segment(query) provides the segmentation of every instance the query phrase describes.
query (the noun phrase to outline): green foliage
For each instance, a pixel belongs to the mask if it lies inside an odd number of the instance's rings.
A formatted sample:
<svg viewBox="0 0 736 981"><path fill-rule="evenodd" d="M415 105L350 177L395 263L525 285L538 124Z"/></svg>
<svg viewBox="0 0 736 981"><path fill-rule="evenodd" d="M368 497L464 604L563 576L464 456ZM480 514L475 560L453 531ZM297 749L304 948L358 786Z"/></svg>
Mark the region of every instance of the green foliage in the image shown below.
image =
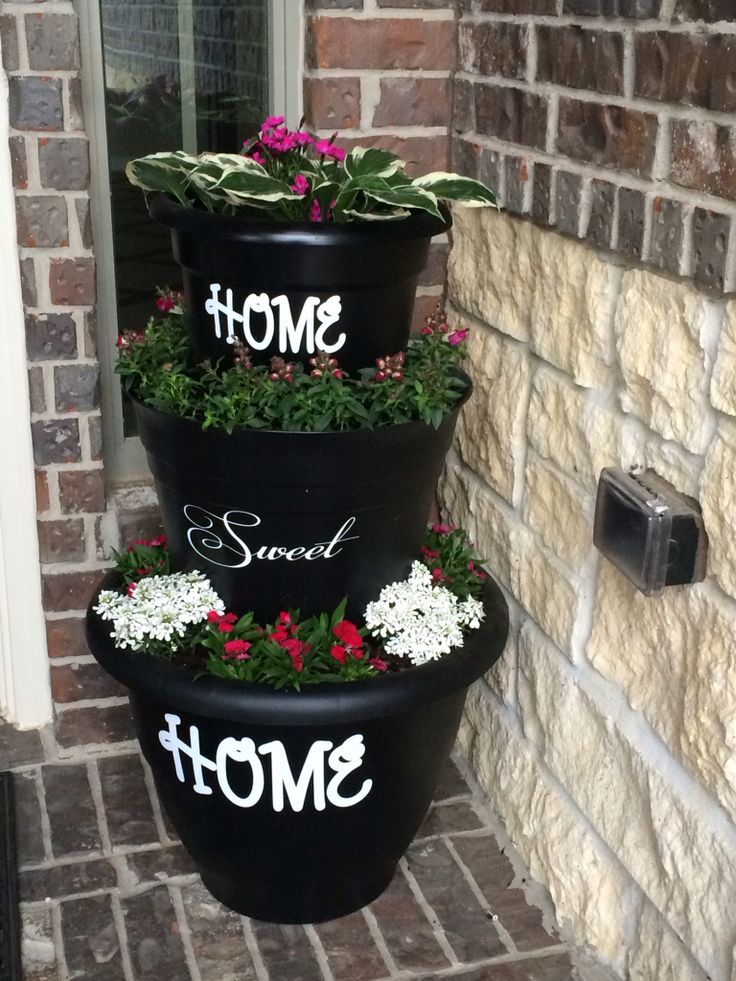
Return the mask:
<svg viewBox="0 0 736 981"><path fill-rule="evenodd" d="M477 557L472 544L468 542L466 533L462 529L436 522L428 528L425 543L421 550L421 561L432 573L434 582L439 585L443 585L462 600L470 596L477 599L481 596L487 575L480 567L483 560Z"/></svg>
<svg viewBox="0 0 736 981"><path fill-rule="evenodd" d="M121 575L126 586L136 582L148 575L168 575L171 571L169 555L164 535L150 540L136 540L127 546L124 552L113 551L116 571Z"/></svg>

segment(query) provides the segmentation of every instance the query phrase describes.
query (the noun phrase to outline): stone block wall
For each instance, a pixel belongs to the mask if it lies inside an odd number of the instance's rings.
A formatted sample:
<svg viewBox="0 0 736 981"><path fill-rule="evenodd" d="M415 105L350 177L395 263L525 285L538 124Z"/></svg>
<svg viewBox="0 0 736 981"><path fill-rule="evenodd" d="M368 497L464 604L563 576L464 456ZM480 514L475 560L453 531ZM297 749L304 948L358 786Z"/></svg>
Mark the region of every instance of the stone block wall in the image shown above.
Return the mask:
<svg viewBox="0 0 736 981"><path fill-rule="evenodd" d="M459 31L459 69L456 75L453 154L455 166L479 175L497 188L507 211L531 216L538 223L668 273L692 277L698 285L718 292L736 289L736 236L731 230L736 210L736 126L736 6L727 0L463 0Z"/></svg>
<svg viewBox="0 0 736 981"><path fill-rule="evenodd" d="M407 173L416 174L449 169L453 75L457 65L456 0L307 0L306 53L304 88L304 110L308 124L326 137L339 130L343 147L369 143L395 152L408 162ZM414 324L421 327L423 317L432 312L443 291L447 243L436 239L431 248L429 265L420 279Z"/></svg>

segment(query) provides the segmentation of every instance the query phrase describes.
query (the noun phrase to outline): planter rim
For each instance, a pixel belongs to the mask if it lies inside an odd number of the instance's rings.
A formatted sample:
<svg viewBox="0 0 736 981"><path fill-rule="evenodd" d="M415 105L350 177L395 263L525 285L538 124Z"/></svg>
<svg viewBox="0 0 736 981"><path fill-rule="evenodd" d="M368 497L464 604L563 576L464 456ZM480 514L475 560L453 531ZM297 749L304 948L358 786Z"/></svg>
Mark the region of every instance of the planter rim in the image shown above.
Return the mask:
<svg viewBox="0 0 736 981"><path fill-rule="evenodd" d="M479 628L466 636L464 646L441 658L400 672L361 681L307 685L300 691L277 691L263 684L240 682L200 674L163 659L116 649L109 632L109 625L92 611L100 590L114 587L120 580L114 571L105 577L96 591L87 612L86 629L90 649L101 666L117 680L143 696L197 715L230 721L269 725L289 724L299 726L351 723L370 718L398 715L419 704L430 704L468 686L488 670L502 654L507 639L509 620L507 604L497 583L489 577L485 587L483 601L486 617Z"/></svg>
<svg viewBox="0 0 736 981"><path fill-rule="evenodd" d="M235 215L217 214L182 205L161 191L148 196L149 215L156 221L180 232L198 235L201 231L211 234L214 229L222 237L234 242L251 243L265 245L273 243L304 244L323 246L354 247L369 244L432 237L450 229L452 220L449 208L441 202L440 207L443 217L439 219L427 212L414 212L409 217L374 221L356 221L344 223L279 222Z"/></svg>
<svg viewBox="0 0 736 981"><path fill-rule="evenodd" d="M229 434L223 429L214 427L204 430L200 421L152 407L130 392L126 394L134 405L136 411L170 419L172 423L194 428L206 436L214 438L230 439L245 438L252 434L260 435L267 434L272 437L288 440L311 438L326 441L330 438L344 440L358 440L373 436L377 433L393 431L398 433L410 431L410 427L429 427L421 418L402 423L381 425L374 428L361 427L343 430L326 430L322 431L306 430L296 431L284 430L259 429L248 427L237 427ZM473 383L471 377L463 369L456 367L451 370L465 383L465 388L460 392L457 400L443 417L443 422L462 408L473 393Z"/></svg>

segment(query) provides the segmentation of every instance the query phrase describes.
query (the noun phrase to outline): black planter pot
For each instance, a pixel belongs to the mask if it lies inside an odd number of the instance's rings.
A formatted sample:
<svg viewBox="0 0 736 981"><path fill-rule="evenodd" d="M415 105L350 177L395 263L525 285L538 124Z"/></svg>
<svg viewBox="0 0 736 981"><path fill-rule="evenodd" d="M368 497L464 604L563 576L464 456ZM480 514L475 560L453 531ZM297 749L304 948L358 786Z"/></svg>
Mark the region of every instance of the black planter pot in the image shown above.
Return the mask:
<svg viewBox="0 0 736 981"><path fill-rule="evenodd" d="M299 608L304 616L334 609L344 596L349 596L348 616L360 621L367 603L376 598L383 585L405 577L422 544L436 485L452 438L460 406L471 393L468 376L466 393L436 431L422 422L366 430L320 433L298 433L239 430L229 435L134 402L139 431L155 479L161 514L175 568L203 570L230 610L254 610L260 621L272 621L284 607Z"/></svg>
<svg viewBox="0 0 736 981"><path fill-rule="evenodd" d="M263 920L285 923L318 922L348 914L375 899L391 881L397 863L421 824L456 735L467 687L500 657L508 632L508 610L499 588L489 581L484 600L487 618L480 629L467 636L466 645L441 659L404 672L361 682L318 685L299 692L277 692L261 686L200 677L163 660L117 651L109 636L109 626L89 611L86 630L90 649L101 665L128 689L140 746L153 771L158 793L183 843L196 862L204 882L215 897L238 912Z"/></svg>
<svg viewBox="0 0 736 981"><path fill-rule="evenodd" d="M318 346L337 357L348 372L372 364L376 357L404 350L409 333L418 275L426 265L431 237L447 230L452 222L419 212L405 219L341 224L287 224L214 214L182 206L161 193L150 197L149 213L157 221L171 228L173 255L182 268L184 290L191 317L194 344L200 357L232 359L232 338L244 340L258 361L267 362L273 354L304 363Z"/></svg>

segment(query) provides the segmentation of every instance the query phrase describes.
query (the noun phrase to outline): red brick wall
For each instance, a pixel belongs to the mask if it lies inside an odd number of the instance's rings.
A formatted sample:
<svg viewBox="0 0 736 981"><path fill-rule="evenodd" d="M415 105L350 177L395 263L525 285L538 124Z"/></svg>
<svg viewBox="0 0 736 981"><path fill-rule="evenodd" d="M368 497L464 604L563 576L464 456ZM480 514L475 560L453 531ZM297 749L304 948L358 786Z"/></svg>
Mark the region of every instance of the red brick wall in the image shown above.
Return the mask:
<svg viewBox="0 0 736 981"><path fill-rule="evenodd" d="M693 278L698 285L718 292L736 290L736 235L731 231L736 210L736 4L731 0L462 0L453 125L453 161L455 168L478 175L497 188L504 208L635 261L643 261L666 272Z"/></svg>
<svg viewBox="0 0 736 981"><path fill-rule="evenodd" d="M339 129L343 146L368 143L385 147L409 162L407 172L416 174L449 169L452 90L457 54L456 3L452 0L308 0L304 100L307 122L326 136ZM420 282L415 323L433 309L442 291L447 244L437 240L431 250L430 263Z"/></svg>

